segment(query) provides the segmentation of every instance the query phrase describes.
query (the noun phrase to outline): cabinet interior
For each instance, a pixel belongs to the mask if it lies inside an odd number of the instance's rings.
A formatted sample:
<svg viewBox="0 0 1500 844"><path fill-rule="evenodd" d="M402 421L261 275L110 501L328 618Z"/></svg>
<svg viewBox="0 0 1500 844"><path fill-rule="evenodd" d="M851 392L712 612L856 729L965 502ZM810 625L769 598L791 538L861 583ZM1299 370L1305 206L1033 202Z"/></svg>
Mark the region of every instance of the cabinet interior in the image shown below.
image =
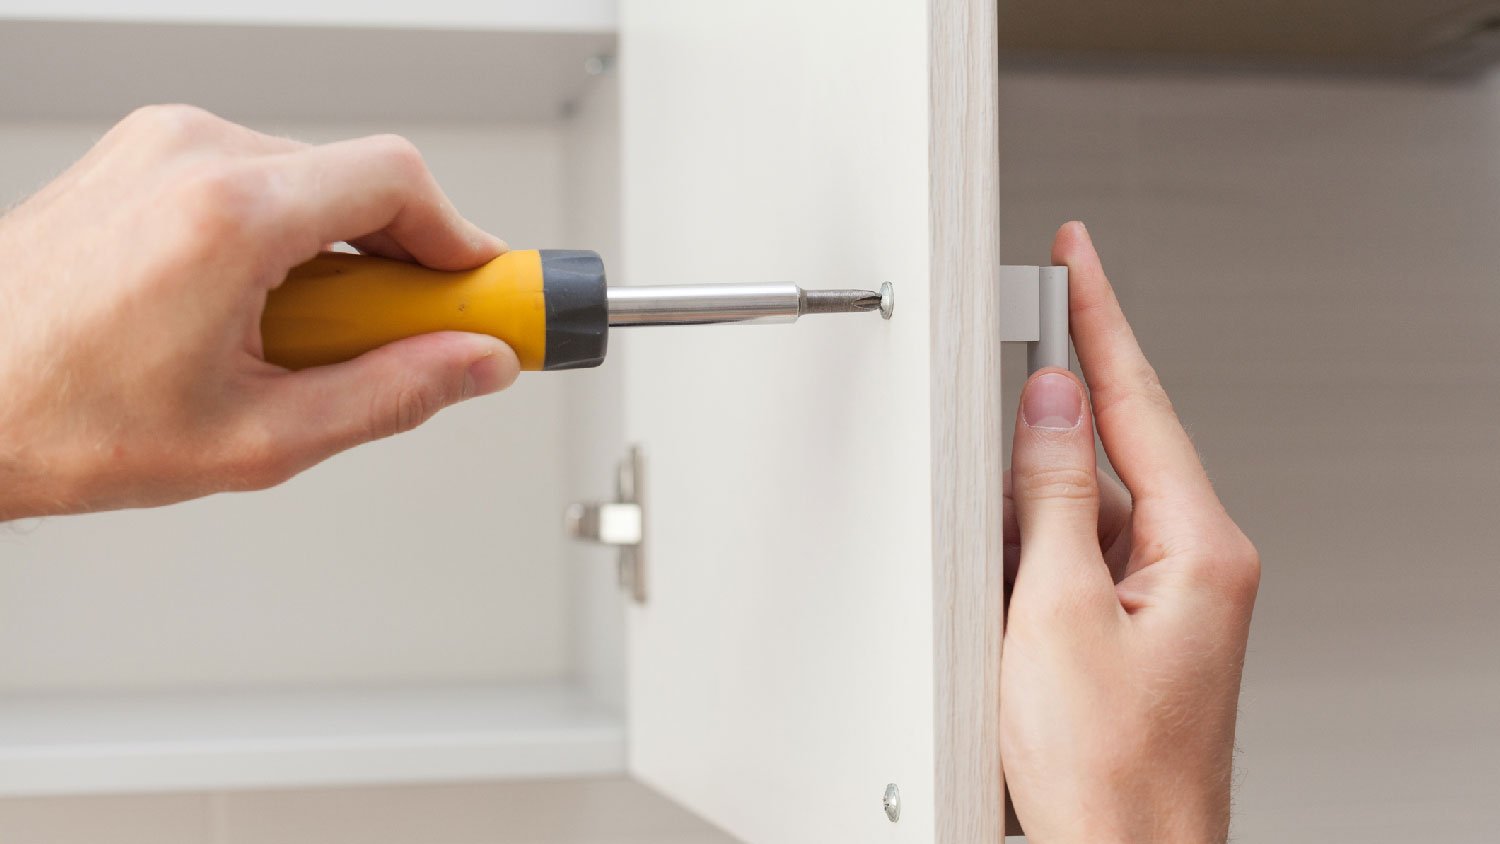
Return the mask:
<svg viewBox="0 0 1500 844"><path fill-rule="evenodd" d="M599 372L527 373L510 391L445 411L415 432L339 455L280 488L251 495L221 495L175 507L41 520L0 528L0 795L613 775L624 771L622 610L610 552L576 545L565 537L561 515L568 501L608 495L619 447L616 373L608 362ZM27 91L7 90L0 126L0 203L14 204L61 172L131 106L143 102L190 100L265 131L316 142L393 131L415 140L458 209L514 246L598 249L610 265L618 250L618 128L612 34L521 31L434 32L329 28L2 21L0 43L31 46L0 64L29 63ZM72 54L97 70L113 56L135 56L126 89L106 85L55 58ZM213 73L184 73L209 55L218 65Z"/></svg>

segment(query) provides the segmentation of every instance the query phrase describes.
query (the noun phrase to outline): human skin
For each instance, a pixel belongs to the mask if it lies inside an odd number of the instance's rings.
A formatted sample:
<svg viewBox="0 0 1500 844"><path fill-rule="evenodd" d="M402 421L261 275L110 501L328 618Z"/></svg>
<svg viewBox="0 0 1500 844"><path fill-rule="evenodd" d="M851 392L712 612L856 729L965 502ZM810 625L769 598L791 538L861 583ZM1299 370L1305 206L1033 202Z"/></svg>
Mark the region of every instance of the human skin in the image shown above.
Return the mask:
<svg viewBox="0 0 1500 844"><path fill-rule="evenodd" d="M0 519L172 503L220 491L261 489L279 483L341 450L414 427L457 400L500 390L517 378L518 362L508 345L487 336L448 332L402 340L340 365L290 372L262 360L259 324L267 293L282 282L288 270L342 240L368 252L450 270L474 267L502 253L506 244L458 216L409 141L382 135L320 146L264 135L187 106L152 106L128 115L62 176L0 219Z"/></svg>
<svg viewBox="0 0 1500 844"><path fill-rule="evenodd" d="M1248 630L1260 572L1257 551L1227 514L1155 373L1134 339L1084 227L1075 221L1058 231L1051 258L1070 269L1070 317L1075 348L1087 383L1062 369L1033 374L1024 387L1007 482L1006 535L1008 576L1012 579L1001 665L1001 745L1005 774L1016 812L1033 844L1140 842L1202 844L1227 840L1237 704ZM1095 428L1124 487L1099 472L1095 457Z"/></svg>

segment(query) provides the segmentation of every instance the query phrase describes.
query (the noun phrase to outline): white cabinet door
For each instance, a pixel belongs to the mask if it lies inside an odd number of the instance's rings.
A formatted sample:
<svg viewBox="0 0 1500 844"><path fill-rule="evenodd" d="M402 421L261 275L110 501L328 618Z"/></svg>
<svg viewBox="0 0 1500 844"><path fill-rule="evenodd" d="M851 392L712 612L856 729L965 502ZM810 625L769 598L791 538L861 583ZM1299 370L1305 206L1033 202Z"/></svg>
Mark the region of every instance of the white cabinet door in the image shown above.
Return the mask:
<svg viewBox="0 0 1500 844"><path fill-rule="evenodd" d="M629 628L629 761L635 774L748 843L888 841L969 844L1000 839L1002 785L995 734L1002 595L996 173L994 3L974 0L760 0L754 3L624 0L621 12L623 267L616 284L790 281L813 287L896 287L895 316L888 323L871 314L807 317L796 325L619 330L612 339L625 371L625 431L644 452L649 600L630 611ZM888 782L900 788L900 821L888 820L881 801Z"/></svg>

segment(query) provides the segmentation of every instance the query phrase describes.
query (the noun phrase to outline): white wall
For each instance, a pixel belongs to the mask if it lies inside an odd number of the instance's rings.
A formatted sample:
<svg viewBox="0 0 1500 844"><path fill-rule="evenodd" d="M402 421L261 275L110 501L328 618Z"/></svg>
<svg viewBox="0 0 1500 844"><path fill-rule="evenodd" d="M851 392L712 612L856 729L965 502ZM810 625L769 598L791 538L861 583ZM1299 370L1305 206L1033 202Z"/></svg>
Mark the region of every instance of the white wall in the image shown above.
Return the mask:
<svg viewBox="0 0 1500 844"><path fill-rule="evenodd" d="M558 378L528 373L511 391L448 410L417 432L344 454L272 492L218 497L162 510L122 512L0 526L0 692L47 689L382 683L429 679L456 681L553 677L571 673L569 566L559 517L564 503L566 384ZM564 153L559 125L434 127L424 126L285 126L272 128L313 141L393 129L414 138L459 209L517 246L550 246L564 241L561 190ZM103 130L103 125L0 125L0 206L19 198L59 172Z"/></svg>
<svg viewBox="0 0 1500 844"><path fill-rule="evenodd" d="M1252 634L1242 709L1235 837L1245 841L1492 841L1500 820L1493 794L1500 776L1500 612L1500 557L1493 538L1500 448L1500 83L1448 86L1386 81L1015 73L1002 91L1003 246L1006 263L1044 263L1054 227L1075 216L1087 222L1131 320L1189 428L1229 509L1262 550L1265 575Z"/></svg>

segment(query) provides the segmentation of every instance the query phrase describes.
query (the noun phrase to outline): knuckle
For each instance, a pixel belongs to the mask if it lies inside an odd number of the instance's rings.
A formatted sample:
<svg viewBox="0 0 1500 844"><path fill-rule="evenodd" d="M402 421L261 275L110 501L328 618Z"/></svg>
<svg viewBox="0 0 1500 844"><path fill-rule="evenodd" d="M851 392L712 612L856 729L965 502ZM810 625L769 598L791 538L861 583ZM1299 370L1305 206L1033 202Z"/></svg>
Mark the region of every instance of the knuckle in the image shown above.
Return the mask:
<svg viewBox="0 0 1500 844"><path fill-rule="evenodd" d="M1012 481L1016 497L1036 500L1040 499L1066 501L1090 501L1097 498L1097 480L1094 472L1075 466L1050 466L1036 468L1023 472L1014 473Z"/></svg>
<svg viewBox="0 0 1500 844"><path fill-rule="evenodd" d="M184 104L154 104L138 108L129 114L121 123L122 128L141 133L160 140L169 141L194 138L219 122L219 118L198 107Z"/></svg>
<svg viewBox="0 0 1500 844"><path fill-rule="evenodd" d="M223 471L228 488L243 490L262 490L278 485L295 474L296 467L287 450L283 448L279 439L263 426L250 424L228 439L227 447L221 459Z"/></svg>
<svg viewBox="0 0 1500 844"><path fill-rule="evenodd" d="M1258 591L1261 575L1261 560L1257 548L1244 534L1236 530L1238 535L1228 556L1228 563L1234 579L1233 584L1236 588L1236 592L1241 601L1253 601Z"/></svg>
<svg viewBox="0 0 1500 844"><path fill-rule="evenodd" d="M1132 367L1126 372L1096 386L1094 392L1094 401L1096 412L1107 413L1124 408L1139 407L1154 414L1176 414L1171 400L1156 371L1149 363L1142 361L1136 366Z"/></svg>
<svg viewBox="0 0 1500 844"><path fill-rule="evenodd" d="M216 164L200 168L186 179L186 191L199 207L239 211L257 198L257 187L262 180L258 179L253 168L238 164Z"/></svg>
<svg viewBox="0 0 1500 844"><path fill-rule="evenodd" d="M261 206L268 196L269 187L266 179L256 168L242 164L215 163L202 166L184 177L176 197L179 211L187 218L187 230L203 238L217 242L245 231L248 224L257 218Z"/></svg>
<svg viewBox="0 0 1500 844"><path fill-rule="evenodd" d="M1132 403L1152 412L1164 415L1175 415L1175 409L1165 389L1159 382L1153 380L1141 384L1127 394L1125 398L1124 404L1128 405Z"/></svg>
<svg viewBox="0 0 1500 844"><path fill-rule="evenodd" d="M1012 602L1008 611L1017 631L1027 631L1019 635L1027 637L1039 635L1044 638L1054 638L1057 634L1053 631L1067 631L1061 635L1082 640L1096 641L1105 634L1100 625L1105 624L1110 615L1099 611L1108 605L1113 596L1090 588L1081 580L1074 579L1055 587L1032 592L1021 602Z"/></svg>
<svg viewBox="0 0 1500 844"><path fill-rule="evenodd" d="M1199 552L1189 555L1187 569L1189 576L1209 592L1217 594L1236 608L1248 610L1253 604L1258 591L1261 571L1260 555L1252 542L1231 522L1221 529L1212 531Z"/></svg>
<svg viewBox="0 0 1500 844"><path fill-rule="evenodd" d="M420 149L410 140L404 136L393 134L372 136L370 141L389 165L404 175L419 175L426 172L426 164Z"/></svg>
<svg viewBox="0 0 1500 844"><path fill-rule="evenodd" d="M387 407L378 407L372 415L374 422L371 433L371 439L377 439L409 431L419 426L437 412L442 406L441 398L434 389L427 385L412 384L397 390Z"/></svg>
<svg viewBox="0 0 1500 844"><path fill-rule="evenodd" d="M1173 407L1171 400L1155 369L1149 365L1143 363L1139 381L1138 392L1140 400L1157 409L1172 411Z"/></svg>

